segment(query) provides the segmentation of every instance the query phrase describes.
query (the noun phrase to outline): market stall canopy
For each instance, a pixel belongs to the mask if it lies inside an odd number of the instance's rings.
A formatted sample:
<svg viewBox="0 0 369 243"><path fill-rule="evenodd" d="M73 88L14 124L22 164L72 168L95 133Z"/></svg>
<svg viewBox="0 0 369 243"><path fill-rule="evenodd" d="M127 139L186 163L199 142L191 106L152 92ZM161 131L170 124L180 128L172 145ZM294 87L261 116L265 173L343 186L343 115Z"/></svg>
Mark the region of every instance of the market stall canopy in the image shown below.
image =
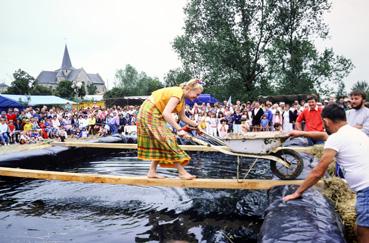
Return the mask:
<svg viewBox="0 0 369 243"><path fill-rule="evenodd" d="M9 107L10 108L16 108L23 109L23 108L22 104L12 99L5 97L1 94L0 95L0 111L7 111Z"/></svg>
<svg viewBox="0 0 369 243"><path fill-rule="evenodd" d="M217 102L218 102L218 100L210 95L211 94L200 94L198 98L193 101L191 101L187 99L186 100L186 104L192 106L194 105L194 103L200 104L205 103L210 103L212 105Z"/></svg>
<svg viewBox="0 0 369 243"><path fill-rule="evenodd" d="M28 106L49 105L63 105L69 102L69 104L75 104L75 102L64 99L57 96L47 95L19 95L5 94L1 94L0 96L10 99L17 102L22 103L28 104Z"/></svg>

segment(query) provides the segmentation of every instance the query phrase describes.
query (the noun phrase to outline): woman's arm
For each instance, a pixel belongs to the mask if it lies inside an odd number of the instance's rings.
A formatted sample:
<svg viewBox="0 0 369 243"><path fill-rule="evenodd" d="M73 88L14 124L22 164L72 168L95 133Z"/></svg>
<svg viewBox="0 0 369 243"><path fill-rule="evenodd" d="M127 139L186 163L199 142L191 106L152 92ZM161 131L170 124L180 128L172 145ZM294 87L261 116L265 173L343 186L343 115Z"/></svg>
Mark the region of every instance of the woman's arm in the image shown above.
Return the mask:
<svg viewBox="0 0 369 243"><path fill-rule="evenodd" d="M196 122L192 120L185 115L185 109L183 108L180 113L179 116L180 120L181 120L187 124L191 126L195 127L199 124L196 124Z"/></svg>
<svg viewBox="0 0 369 243"><path fill-rule="evenodd" d="M174 128L178 131L182 129L181 128L177 122L175 120L172 113L173 113L173 111L180 101L180 99L176 97L171 97L168 102L162 114L164 119ZM182 109L182 110L184 113L184 109Z"/></svg>

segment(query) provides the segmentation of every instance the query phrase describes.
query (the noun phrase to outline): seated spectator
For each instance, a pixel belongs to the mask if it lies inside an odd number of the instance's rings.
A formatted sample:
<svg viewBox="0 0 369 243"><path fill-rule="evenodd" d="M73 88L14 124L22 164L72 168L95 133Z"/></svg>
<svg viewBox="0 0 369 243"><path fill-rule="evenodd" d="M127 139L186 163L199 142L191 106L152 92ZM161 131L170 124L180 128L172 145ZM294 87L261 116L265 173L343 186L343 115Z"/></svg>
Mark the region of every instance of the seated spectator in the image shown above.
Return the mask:
<svg viewBox="0 0 369 243"><path fill-rule="evenodd" d="M15 125L14 124L13 120L9 120L8 126L8 130L10 143L12 143L12 144L16 143Z"/></svg>
<svg viewBox="0 0 369 243"><path fill-rule="evenodd" d="M250 127L246 119L244 118L242 118L241 121L241 133L244 135L249 132L250 128Z"/></svg>
<svg viewBox="0 0 369 243"><path fill-rule="evenodd" d="M228 132L228 127L229 129L227 122L227 120L226 119L222 119L220 122L220 124L218 126L218 133L221 138L222 136L222 138L227 136Z"/></svg>
<svg viewBox="0 0 369 243"><path fill-rule="evenodd" d="M0 142L4 145L9 145L9 140L8 131L9 129L5 119L7 118L0 118Z"/></svg>
<svg viewBox="0 0 369 243"><path fill-rule="evenodd" d="M26 134L27 133L23 131L23 132L20 133L20 137L19 142L21 144L28 144L30 140L30 137Z"/></svg>
<svg viewBox="0 0 369 243"><path fill-rule="evenodd" d="M58 131L58 137L61 142L64 142L67 137L67 134L66 130L62 127L60 127Z"/></svg>
<svg viewBox="0 0 369 243"><path fill-rule="evenodd" d="M282 124L278 123L274 123L274 130L277 131L282 131Z"/></svg>
<svg viewBox="0 0 369 243"><path fill-rule="evenodd" d="M33 126L29 119L27 119L29 118L25 119L25 123L23 127L23 131L27 133L28 132L32 130L32 126Z"/></svg>

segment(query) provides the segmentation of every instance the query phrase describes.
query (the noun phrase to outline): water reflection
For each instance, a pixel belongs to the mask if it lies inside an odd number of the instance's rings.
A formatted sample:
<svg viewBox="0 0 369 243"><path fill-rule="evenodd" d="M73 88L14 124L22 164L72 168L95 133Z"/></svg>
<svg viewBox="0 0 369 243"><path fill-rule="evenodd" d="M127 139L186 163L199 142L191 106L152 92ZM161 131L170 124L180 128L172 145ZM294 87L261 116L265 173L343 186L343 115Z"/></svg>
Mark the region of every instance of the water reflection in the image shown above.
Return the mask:
<svg viewBox="0 0 369 243"><path fill-rule="evenodd" d="M257 234L261 225L264 210L266 206L266 191L185 189L175 188L127 186L121 185L95 184L33 180L13 180L0 183L0 235L4 242L66 241L87 242L98 240L105 242L168 242L172 241L199 242L256 242ZM149 166L149 162L138 161L135 157L125 157L119 154L114 156L80 163L78 168L68 168L63 170L73 172L109 174L120 175L145 175ZM190 172L203 178L234 178L236 174L236 164L233 157L223 155L195 153L191 155L194 160L188 168ZM268 163L260 162L255 170L266 172L262 175L252 172L251 177L264 177L269 178ZM168 177L177 177L176 170L159 169L160 173ZM243 160L243 164L248 165L251 161ZM245 166L242 172L247 171Z"/></svg>

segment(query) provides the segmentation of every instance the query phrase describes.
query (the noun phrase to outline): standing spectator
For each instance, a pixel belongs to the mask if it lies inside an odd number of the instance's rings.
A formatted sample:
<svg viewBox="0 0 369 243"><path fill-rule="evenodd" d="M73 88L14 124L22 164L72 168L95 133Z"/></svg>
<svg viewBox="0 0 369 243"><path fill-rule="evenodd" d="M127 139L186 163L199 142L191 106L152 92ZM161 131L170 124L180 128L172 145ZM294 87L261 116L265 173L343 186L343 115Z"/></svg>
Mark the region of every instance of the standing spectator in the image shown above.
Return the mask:
<svg viewBox="0 0 369 243"><path fill-rule="evenodd" d="M348 110L346 114L347 116L348 124L363 131L368 137L369 135L369 110L366 106L365 108L366 95L363 91L359 90L356 90L350 93L351 102L351 105L352 109Z"/></svg>
<svg viewBox="0 0 369 243"><path fill-rule="evenodd" d="M316 99L315 96L311 96L307 97L308 107L301 112L296 121L296 129L298 130L302 130L301 122L305 121L305 131L316 131L323 132L323 122L321 116L322 109L317 107ZM318 144L320 144L324 142L320 140L316 140L312 138L308 138L308 141L309 145Z"/></svg>
<svg viewBox="0 0 369 243"><path fill-rule="evenodd" d="M111 134L115 134L118 133L119 124L119 120L120 120L118 115L117 112L114 111L111 115L111 120L110 118L109 123Z"/></svg>
<svg viewBox="0 0 369 243"><path fill-rule="evenodd" d="M273 123L272 123L274 128L277 127L281 127L282 125L282 116L279 110L276 110L275 114L273 116Z"/></svg>
<svg viewBox="0 0 369 243"><path fill-rule="evenodd" d="M270 126L269 125L269 121L266 115L267 114L263 114L260 122L262 132L263 131L268 131Z"/></svg>
<svg viewBox="0 0 369 243"><path fill-rule="evenodd" d="M217 121L216 114L214 113L210 113L210 114L207 133L211 135L212 136L217 136Z"/></svg>
<svg viewBox="0 0 369 243"><path fill-rule="evenodd" d="M269 102L267 102L265 107L265 111L264 113L266 116L267 121L268 119L268 126L271 127L273 126L273 122L274 116L277 110L277 109L274 105L272 108L272 104Z"/></svg>
<svg viewBox="0 0 369 243"><path fill-rule="evenodd" d="M4 118L0 118L0 142L4 145L9 145L9 141L8 130L9 129L5 119Z"/></svg>
<svg viewBox="0 0 369 243"><path fill-rule="evenodd" d="M8 112L6 115L7 121L13 120L14 121L15 121L17 117L15 113L14 113L12 108L10 108L9 107Z"/></svg>
<svg viewBox="0 0 369 243"><path fill-rule="evenodd" d="M240 134L241 132L241 121L242 115L239 108L238 107L233 115L233 133Z"/></svg>
<svg viewBox="0 0 369 243"><path fill-rule="evenodd" d="M285 104L284 109L284 111L282 113L282 130L285 131L292 131L293 129L293 123L291 117L291 112L289 104ZM296 113L297 115L297 110Z"/></svg>
<svg viewBox="0 0 369 243"><path fill-rule="evenodd" d="M252 121L252 126L254 131L256 131L260 130L260 124L262 115L263 117L264 112L262 108L260 107L260 103L257 101L256 100L254 108L251 113Z"/></svg>
<svg viewBox="0 0 369 243"><path fill-rule="evenodd" d="M4 119L6 122L7 119L7 115L6 111L2 111L0 117L0 119Z"/></svg>

